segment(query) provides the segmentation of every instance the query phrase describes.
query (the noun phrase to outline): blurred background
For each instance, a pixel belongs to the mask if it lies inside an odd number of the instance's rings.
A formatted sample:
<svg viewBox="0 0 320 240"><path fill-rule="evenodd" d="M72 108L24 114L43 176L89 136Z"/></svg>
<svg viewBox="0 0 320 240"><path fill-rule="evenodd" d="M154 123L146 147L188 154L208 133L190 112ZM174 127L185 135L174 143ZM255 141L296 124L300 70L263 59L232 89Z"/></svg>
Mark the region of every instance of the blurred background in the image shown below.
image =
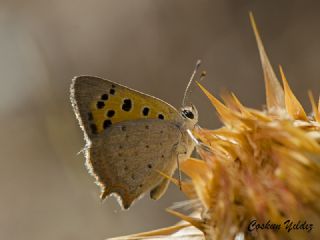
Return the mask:
<svg viewBox="0 0 320 240"><path fill-rule="evenodd" d="M175 0L94 0L88 1L62 0L28 1L16 0L10 1L0 0L0 6L0 115L1 147L0 190L0 239L64 239L72 240L97 239L149 230L173 224L178 220L165 212L165 208L184 199L177 187L171 186L166 195L159 201L153 201L147 196L134 204L129 211L122 211L114 198L110 198L103 202L99 201L99 190L85 168L83 155L78 153L84 145L83 135L74 116L69 99L69 87L73 76L85 74L104 77L158 97L177 107L181 105L184 90L197 58L203 59L202 69L209 74L202 84L217 96L221 90L228 89L234 91L243 103L251 107L261 108L265 102L263 77L257 49L248 18L248 10L253 11L271 61L275 67L281 63L296 95L310 111L306 90L311 89L317 97L320 90L320 27L319 4L299 0L277 1ZM200 115L200 126L214 128L221 126L208 100L195 86L190 100L198 107Z"/></svg>

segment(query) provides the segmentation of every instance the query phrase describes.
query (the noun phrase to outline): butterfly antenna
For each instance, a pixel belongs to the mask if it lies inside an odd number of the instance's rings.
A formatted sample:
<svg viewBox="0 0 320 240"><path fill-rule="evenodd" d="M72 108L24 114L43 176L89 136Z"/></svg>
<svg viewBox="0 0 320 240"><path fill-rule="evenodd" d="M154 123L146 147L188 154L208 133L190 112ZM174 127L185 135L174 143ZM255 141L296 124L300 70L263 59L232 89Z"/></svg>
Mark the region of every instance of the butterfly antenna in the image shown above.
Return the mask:
<svg viewBox="0 0 320 240"><path fill-rule="evenodd" d="M191 92L191 90L189 91L190 88L198 69L201 64L201 60L199 59L196 63L194 70L189 81L185 91L184 94L182 105L184 108L186 105L186 101L188 96Z"/></svg>

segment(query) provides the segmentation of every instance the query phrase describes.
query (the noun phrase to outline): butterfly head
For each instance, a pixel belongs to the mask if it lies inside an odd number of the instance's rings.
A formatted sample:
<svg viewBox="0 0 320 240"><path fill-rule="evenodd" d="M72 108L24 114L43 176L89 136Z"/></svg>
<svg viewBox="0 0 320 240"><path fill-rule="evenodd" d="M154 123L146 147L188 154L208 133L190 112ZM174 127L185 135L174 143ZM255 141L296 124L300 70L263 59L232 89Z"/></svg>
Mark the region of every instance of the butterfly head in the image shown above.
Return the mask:
<svg viewBox="0 0 320 240"><path fill-rule="evenodd" d="M193 129L196 124L197 124L198 120L198 112L194 105L191 104L191 106L185 106L181 108L181 115L184 119L186 123L188 129Z"/></svg>

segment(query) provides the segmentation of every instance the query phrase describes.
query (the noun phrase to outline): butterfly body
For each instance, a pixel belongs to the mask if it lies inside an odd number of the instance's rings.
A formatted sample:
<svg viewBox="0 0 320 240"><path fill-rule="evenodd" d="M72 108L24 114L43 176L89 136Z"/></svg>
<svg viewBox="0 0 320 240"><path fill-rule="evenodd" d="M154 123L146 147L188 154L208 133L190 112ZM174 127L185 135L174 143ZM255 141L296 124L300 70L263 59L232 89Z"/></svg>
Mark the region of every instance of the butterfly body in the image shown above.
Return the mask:
<svg viewBox="0 0 320 240"><path fill-rule="evenodd" d="M161 100L110 81L95 77L88 76L74 77L71 87L71 99L76 115L83 130L87 144L86 150L86 164L89 170L95 177L102 190L101 199L113 193L119 195L123 208L129 208L133 201L149 190L152 198L157 199L163 195L168 185L168 179L164 178L160 172L171 177L177 167L177 160L182 161L190 156L194 148L194 144L187 133L187 129L192 129L197 121L197 112L191 112L193 118L188 118L169 104Z"/></svg>

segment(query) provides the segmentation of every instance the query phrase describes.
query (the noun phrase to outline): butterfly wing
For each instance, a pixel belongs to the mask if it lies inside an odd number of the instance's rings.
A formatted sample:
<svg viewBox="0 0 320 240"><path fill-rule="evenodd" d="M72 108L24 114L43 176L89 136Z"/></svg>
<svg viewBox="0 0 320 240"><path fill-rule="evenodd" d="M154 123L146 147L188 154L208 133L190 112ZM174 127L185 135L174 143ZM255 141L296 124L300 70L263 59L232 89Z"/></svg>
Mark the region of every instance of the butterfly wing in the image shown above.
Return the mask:
<svg viewBox="0 0 320 240"><path fill-rule="evenodd" d="M174 107L163 101L150 95L144 94L113 82L96 77L88 76L81 76L73 79L71 87L71 101L78 119L82 128L89 138L102 132L113 124L120 122L141 119L158 119L175 121L179 122L181 119L180 115Z"/></svg>
<svg viewBox="0 0 320 240"><path fill-rule="evenodd" d="M163 182L163 178L157 170L171 176L176 167L176 160L177 154L176 147L180 140L182 122L180 115L174 107L159 99L139 92L110 81L95 77L87 76L73 78L71 89L71 100L80 125L84 131L87 142L86 155L88 168L96 178L103 191L102 199L112 193L118 194L122 200L123 207L128 208L135 199L145 192L157 186ZM158 198L165 190L165 182L163 186L153 197Z"/></svg>
<svg viewBox="0 0 320 240"><path fill-rule="evenodd" d="M132 202L145 192L154 188L160 184L164 177L158 172L161 172L171 176L176 168L177 146L180 142L181 137L181 133L178 126L171 121L163 121L155 119L141 120L128 121L115 124L103 132L103 137L94 139L87 158L87 165L97 179L102 191L101 197L104 198L112 193L116 193L121 199L122 205L126 210L130 206Z"/></svg>

